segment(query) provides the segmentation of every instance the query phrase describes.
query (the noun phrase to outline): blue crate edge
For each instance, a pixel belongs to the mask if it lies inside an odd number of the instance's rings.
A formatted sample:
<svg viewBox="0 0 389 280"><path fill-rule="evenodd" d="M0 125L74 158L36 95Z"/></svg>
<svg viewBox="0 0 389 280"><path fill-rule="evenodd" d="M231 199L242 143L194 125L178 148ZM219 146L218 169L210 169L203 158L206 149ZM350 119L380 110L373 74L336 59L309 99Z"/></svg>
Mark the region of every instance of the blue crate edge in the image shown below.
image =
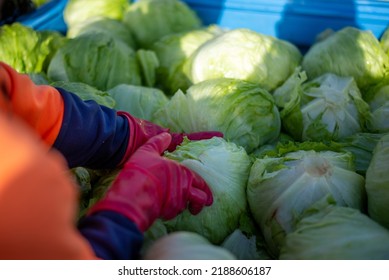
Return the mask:
<svg viewBox="0 0 389 280"><path fill-rule="evenodd" d="M59 32L65 34L67 30L67 26L64 21L63 12L68 1L66 0L53 0L41 6L37 9L31 13L23 15L17 19L17 21L36 30L50 30Z"/></svg>

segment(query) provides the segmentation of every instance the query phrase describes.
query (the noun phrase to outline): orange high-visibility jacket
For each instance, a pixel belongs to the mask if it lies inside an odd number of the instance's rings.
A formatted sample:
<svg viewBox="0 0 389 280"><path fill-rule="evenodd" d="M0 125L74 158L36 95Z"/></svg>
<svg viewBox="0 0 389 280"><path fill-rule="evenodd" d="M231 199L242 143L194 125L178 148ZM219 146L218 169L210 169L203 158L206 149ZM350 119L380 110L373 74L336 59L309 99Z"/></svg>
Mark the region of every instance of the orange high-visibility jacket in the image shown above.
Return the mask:
<svg viewBox="0 0 389 280"><path fill-rule="evenodd" d="M61 124L61 114L57 114L55 108L62 106L59 96L54 95L50 98L41 98L36 94L36 100L14 100L18 105L9 102L9 97L6 93L11 84L16 83L12 86L23 86L23 84L13 80L6 72L5 68L0 68L0 189L0 259L92 259L96 257L90 245L77 229L75 221L78 204L78 192L75 184L71 178L65 161L59 153L49 149L29 126L25 124L17 114L29 113L32 106L45 106L47 116L31 115L29 119L39 131L48 145L52 144ZM15 108L20 108L16 115L13 109ZM45 102L50 102L51 106L46 106ZM50 114L55 118L47 118ZM22 90L30 90L28 87Z"/></svg>

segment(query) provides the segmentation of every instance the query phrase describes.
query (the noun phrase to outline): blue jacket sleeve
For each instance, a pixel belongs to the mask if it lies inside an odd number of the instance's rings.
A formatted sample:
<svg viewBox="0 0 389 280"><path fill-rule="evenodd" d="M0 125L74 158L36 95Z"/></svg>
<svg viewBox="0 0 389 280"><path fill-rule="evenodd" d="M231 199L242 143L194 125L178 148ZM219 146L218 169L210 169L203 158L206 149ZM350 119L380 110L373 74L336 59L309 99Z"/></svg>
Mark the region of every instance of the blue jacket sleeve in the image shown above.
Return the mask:
<svg viewBox="0 0 389 280"><path fill-rule="evenodd" d="M143 243L143 234L132 221L120 214L112 211L102 211L80 219L79 225L78 227L82 235L88 240L95 252L97 257L108 260L120 260L139 259L140 250Z"/></svg>
<svg viewBox="0 0 389 280"><path fill-rule="evenodd" d="M94 169L113 168L117 166L121 161L125 154L128 143L129 135L129 125L127 120L121 116L117 115L116 111L110 108L100 105L94 101L83 101L78 96L63 89L57 88L64 100L64 114L62 126L53 147L60 151L66 159L70 168L81 166Z"/></svg>

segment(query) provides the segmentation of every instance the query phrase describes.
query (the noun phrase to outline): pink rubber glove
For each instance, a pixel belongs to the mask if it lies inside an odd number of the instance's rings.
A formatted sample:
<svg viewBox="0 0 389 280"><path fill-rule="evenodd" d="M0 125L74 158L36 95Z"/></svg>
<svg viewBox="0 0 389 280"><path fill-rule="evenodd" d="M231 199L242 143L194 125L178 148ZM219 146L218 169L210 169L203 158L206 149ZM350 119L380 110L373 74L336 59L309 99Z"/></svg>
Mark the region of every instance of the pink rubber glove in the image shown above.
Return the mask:
<svg viewBox="0 0 389 280"><path fill-rule="evenodd" d="M145 143L150 138L163 132L168 132L171 134L172 138L170 145L167 148L168 151L174 151L177 146L181 144L185 136L190 140L196 140L209 139L213 137L223 137L223 133L216 131L210 131L190 133L170 133L168 129L157 125L149 121L136 118L127 112L119 111L118 115L126 117L129 123L130 131L130 136L127 148L127 150L122 162L123 163L134 153L136 149Z"/></svg>
<svg viewBox="0 0 389 280"><path fill-rule="evenodd" d="M187 208L192 214L196 214L200 212L204 206L212 205L213 199L211 191L204 180L198 175L189 169L179 163L161 156L170 144L172 138L170 134L166 133L162 133L150 139L134 153L125 165L102 200L96 203L91 209L89 214L104 210L109 210L117 212L127 217L137 225L141 231L147 230L152 223L158 218L169 219L173 218Z"/></svg>

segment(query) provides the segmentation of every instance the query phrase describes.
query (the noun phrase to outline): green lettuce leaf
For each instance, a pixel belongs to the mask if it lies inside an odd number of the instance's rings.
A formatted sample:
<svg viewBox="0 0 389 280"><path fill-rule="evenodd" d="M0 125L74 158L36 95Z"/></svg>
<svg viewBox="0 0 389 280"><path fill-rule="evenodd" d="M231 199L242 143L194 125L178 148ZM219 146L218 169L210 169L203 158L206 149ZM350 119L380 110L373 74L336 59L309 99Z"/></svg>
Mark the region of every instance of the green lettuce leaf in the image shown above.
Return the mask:
<svg viewBox="0 0 389 280"><path fill-rule="evenodd" d="M164 222L169 231L179 231L181 230L195 232L205 237L213 244L221 244L226 237L230 234L238 227L240 218L247 208L246 191L246 186L251 160L244 149L219 137L215 137L207 140L191 141L187 141L180 146L173 152L164 154L167 157L177 161L195 172L203 178L211 189L213 194L213 204L209 207L205 207L198 215L192 215L187 209L174 219Z"/></svg>

